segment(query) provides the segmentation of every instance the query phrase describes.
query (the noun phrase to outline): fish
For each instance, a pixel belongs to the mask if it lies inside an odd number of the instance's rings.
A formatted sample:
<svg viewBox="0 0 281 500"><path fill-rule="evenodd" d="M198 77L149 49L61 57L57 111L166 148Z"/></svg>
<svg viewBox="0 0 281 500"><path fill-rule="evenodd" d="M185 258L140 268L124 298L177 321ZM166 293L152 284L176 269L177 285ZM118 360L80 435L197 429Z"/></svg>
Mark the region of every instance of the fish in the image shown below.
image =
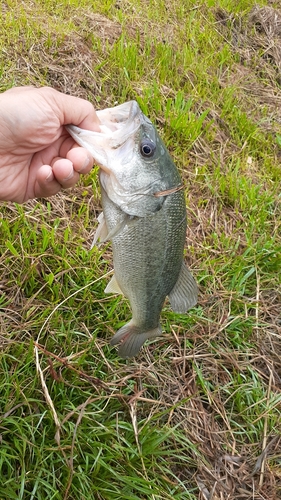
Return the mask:
<svg viewBox="0 0 281 500"><path fill-rule="evenodd" d="M123 358L130 358L136 356L147 339L155 338L161 335L160 315L167 296L174 312L184 314L198 302L198 288L195 280L184 262L184 249L187 225L185 197L181 177L164 143L153 124L141 110L136 100L128 102L96 112L100 121L100 132L88 131L72 125L67 125L67 130L77 143L89 151L99 167L99 179L101 191L101 200L103 212L98 216L99 224L93 243L111 241L113 254L114 274L104 293L121 293L128 299L132 310L132 319L117 331L110 342L113 346L119 344L118 355Z"/></svg>

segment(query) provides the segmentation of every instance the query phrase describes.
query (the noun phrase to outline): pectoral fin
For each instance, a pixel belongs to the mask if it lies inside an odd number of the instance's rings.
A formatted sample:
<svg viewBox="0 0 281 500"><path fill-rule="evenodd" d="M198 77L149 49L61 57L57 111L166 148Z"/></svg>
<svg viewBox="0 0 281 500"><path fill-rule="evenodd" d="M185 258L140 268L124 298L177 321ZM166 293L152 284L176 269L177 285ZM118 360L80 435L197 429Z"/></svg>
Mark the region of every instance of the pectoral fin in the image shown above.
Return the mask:
<svg viewBox="0 0 281 500"><path fill-rule="evenodd" d="M98 239L100 244L110 240L115 237L122 232L126 225L130 225L134 223L136 219L135 217L124 214L124 217L109 231L108 231L105 219L103 212L98 216L99 225L97 229L91 247L92 249L95 244L96 246Z"/></svg>
<svg viewBox="0 0 281 500"><path fill-rule="evenodd" d="M185 313L189 309L196 305L198 296L198 288L196 283L192 275L183 262L181 269L177 282L172 290L169 295L171 306L174 311L178 313Z"/></svg>
<svg viewBox="0 0 281 500"><path fill-rule="evenodd" d="M122 290L120 288L116 278L114 274L113 276L108 284L105 289L104 292L107 293L123 294Z"/></svg>
<svg viewBox="0 0 281 500"><path fill-rule="evenodd" d="M91 249L96 245L98 240L101 242L105 241L107 239L108 231L105 219L103 212L102 211L99 215L97 221L98 219L99 224L95 233L93 241L91 245Z"/></svg>

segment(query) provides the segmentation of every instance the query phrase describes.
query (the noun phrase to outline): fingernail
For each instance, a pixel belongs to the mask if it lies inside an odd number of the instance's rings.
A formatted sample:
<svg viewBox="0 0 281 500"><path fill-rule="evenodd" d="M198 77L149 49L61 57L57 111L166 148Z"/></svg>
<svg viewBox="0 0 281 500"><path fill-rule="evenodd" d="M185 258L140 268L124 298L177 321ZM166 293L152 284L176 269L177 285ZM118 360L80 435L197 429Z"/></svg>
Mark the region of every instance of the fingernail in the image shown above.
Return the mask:
<svg viewBox="0 0 281 500"><path fill-rule="evenodd" d="M91 160L89 159L91 158L87 157L84 162L83 166L82 167L79 171L79 172L83 172L89 165Z"/></svg>
<svg viewBox="0 0 281 500"><path fill-rule="evenodd" d="M46 176L46 181L48 182L52 182L54 179L54 175L52 171L51 171L47 177Z"/></svg>
<svg viewBox="0 0 281 500"><path fill-rule="evenodd" d="M70 180L74 175L74 171L73 168L72 169L67 177L63 179L63 182Z"/></svg>

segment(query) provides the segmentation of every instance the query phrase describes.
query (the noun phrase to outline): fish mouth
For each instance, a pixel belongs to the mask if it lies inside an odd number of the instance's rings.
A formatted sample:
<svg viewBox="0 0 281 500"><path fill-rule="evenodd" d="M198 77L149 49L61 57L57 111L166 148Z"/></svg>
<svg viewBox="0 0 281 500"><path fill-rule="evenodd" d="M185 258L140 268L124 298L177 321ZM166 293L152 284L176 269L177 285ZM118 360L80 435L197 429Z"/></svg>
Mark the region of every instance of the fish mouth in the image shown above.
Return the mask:
<svg viewBox="0 0 281 500"><path fill-rule="evenodd" d="M102 126L107 127L107 133L109 128L112 132L116 132L119 128L123 128L125 124L128 128L134 120L142 113L137 102L132 100L119 105L112 108L107 108L103 110L99 110L96 112L98 117L101 122Z"/></svg>
<svg viewBox="0 0 281 500"><path fill-rule="evenodd" d="M78 144L89 150L99 166L108 173L109 157L113 154L131 138L135 136L145 118L137 102L132 100L115 107L97 111L97 115L100 121L100 131L97 132L81 129L73 125L69 125L66 127L68 131Z"/></svg>
<svg viewBox="0 0 281 500"><path fill-rule="evenodd" d="M137 102L133 100L116 107L114 107L111 113L111 109L108 110L110 119L108 123L108 128L114 126L115 130L112 131L112 135L109 139L109 144L112 149L117 149L121 146L131 137L135 135L140 126L141 122L142 113ZM102 123L102 117L98 115ZM99 113L102 114L103 110Z"/></svg>

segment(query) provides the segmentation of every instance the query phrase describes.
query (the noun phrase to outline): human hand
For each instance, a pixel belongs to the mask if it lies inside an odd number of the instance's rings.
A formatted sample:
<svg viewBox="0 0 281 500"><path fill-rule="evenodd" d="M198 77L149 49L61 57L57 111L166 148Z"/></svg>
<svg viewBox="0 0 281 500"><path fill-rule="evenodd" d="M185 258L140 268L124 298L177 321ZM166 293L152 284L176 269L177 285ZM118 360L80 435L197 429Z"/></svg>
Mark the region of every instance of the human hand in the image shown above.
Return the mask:
<svg viewBox="0 0 281 500"><path fill-rule="evenodd" d="M63 188L73 187L77 182L81 173L84 174L90 171L93 165L93 158L87 150L78 146L65 129L64 125L71 124L93 131L99 131L99 121L91 102L61 93L49 87L36 88L32 87L16 87L0 94L0 200L13 201L20 203L32 198L53 196Z"/></svg>

